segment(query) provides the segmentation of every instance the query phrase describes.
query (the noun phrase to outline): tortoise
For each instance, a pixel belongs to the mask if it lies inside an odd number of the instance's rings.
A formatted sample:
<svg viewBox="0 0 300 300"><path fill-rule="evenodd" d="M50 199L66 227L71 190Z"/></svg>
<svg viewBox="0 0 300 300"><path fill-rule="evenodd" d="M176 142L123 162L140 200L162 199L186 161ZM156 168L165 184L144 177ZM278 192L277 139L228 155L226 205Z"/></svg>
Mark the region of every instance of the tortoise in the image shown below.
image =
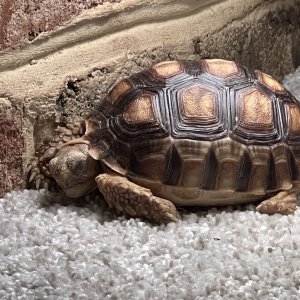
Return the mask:
<svg viewBox="0 0 300 300"><path fill-rule="evenodd" d="M47 185L53 179L68 197L75 198L83 196L98 188L111 208L129 217L142 217L154 222L178 221L177 206L219 206L250 203L262 201L257 207L257 212L271 214L290 214L296 210L296 198L300 188L300 107L298 102L282 85L269 75L257 70L253 71L242 65L233 61L218 59L202 59L191 61L164 61L120 81L101 102L82 122L58 128L55 138L37 152L37 163L31 164L28 173L29 182Z"/></svg>

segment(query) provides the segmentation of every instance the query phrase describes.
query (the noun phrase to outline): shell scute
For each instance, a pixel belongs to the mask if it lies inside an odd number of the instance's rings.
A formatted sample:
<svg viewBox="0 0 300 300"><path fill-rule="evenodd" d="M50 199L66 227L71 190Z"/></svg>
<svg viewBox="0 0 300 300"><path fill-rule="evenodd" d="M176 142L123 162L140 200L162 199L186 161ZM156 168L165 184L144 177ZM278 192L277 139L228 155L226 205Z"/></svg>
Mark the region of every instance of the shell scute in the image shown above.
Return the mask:
<svg viewBox="0 0 300 300"><path fill-rule="evenodd" d="M245 144L272 144L280 141L282 137L282 124L281 118L277 118L280 113L278 109L277 101L276 97L272 94L267 93L258 86L252 84L251 86L235 91L231 98L233 111L231 118L232 125L231 126L232 130L231 137Z"/></svg>
<svg viewBox="0 0 300 300"><path fill-rule="evenodd" d="M193 85L186 88L181 91L179 96L181 104L181 114L183 118L190 119L196 119L200 122L215 123L218 118L218 111L216 105L216 97L217 97L216 93L198 84Z"/></svg>
<svg viewBox="0 0 300 300"><path fill-rule="evenodd" d="M249 179L248 188L251 191L255 194L260 195L265 195L268 184L269 170L271 165L270 162L270 147L268 146L248 145L248 151L251 162L251 168L248 169Z"/></svg>
<svg viewBox="0 0 300 300"><path fill-rule="evenodd" d="M204 69L206 73L219 77L224 78L233 77L237 77L241 75L242 75L242 71L234 61L230 61L221 59L204 59L201 61Z"/></svg>
<svg viewBox="0 0 300 300"><path fill-rule="evenodd" d="M287 132L286 133L287 137L287 141L290 143L300 142L300 110L299 105L288 103L285 106L286 124L286 128Z"/></svg>
<svg viewBox="0 0 300 300"><path fill-rule="evenodd" d="M168 95L170 99L174 99L170 103L170 108L172 116L170 120L171 131L171 135L176 138L187 138L205 140L215 140L227 136L228 130L228 123L226 123L224 111L223 107L226 101L226 94L225 89L216 85L212 85L197 78L186 82L175 89L170 90Z"/></svg>
<svg viewBox="0 0 300 300"><path fill-rule="evenodd" d="M259 82L266 87L274 92L281 94L285 94L286 92L286 91L282 85L271 76L258 70L255 70L255 73Z"/></svg>
<svg viewBox="0 0 300 300"><path fill-rule="evenodd" d="M276 178L275 179L276 187L283 190L290 189L292 186L292 177L293 175L291 171L294 167L292 164L294 163L290 158L291 153L289 148L286 144L282 143L281 143L276 144L271 146L271 151L274 161Z"/></svg>
<svg viewBox="0 0 300 300"><path fill-rule="evenodd" d="M211 143L206 141L199 141L187 139L177 139L174 143L178 153L180 155L182 164L181 168L181 176L177 184L187 187L203 187L206 174L205 169L207 165Z"/></svg>
<svg viewBox="0 0 300 300"><path fill-rule="evenodd" d="M236 185L238 184L237 180L239 177L241 161L246 149L246 146L238 142L233 141L229 138L219 140L212 142L212 148L214 152L217 161L218 167L218 177L217 175L214 188L220 190L234 191L236 189Z"/></svg>
<svg viewBox="0 0 300 300"><path fill-rule="evenodd" d="M120 96L124 96L124 94L128 92L133 88L133 83L129 80L127 79L123 79L125 80L122 80L116 84L109 94L107 98L109 102L113 105L115 105L117 101L122 97Z"/></svg>
<svg viewBox="0 0 300 300"><path fill-rule="evenodd" d="M144 93L132 102L125 108L123 113L123 117L126 123L130 125L136 125L146 123L152 123L156 121L156 118L154 110L152 103L153 99L153 95L150 93Z"/></svg>
<svg viewBox="0 0 300 300"><path fill-rule="evenodd" d="M272 111L272 102L270 98L265 94L261 91L257 89L253 89L241 96L241 100L239 116L239 121L243 126L256 129L263 128L269 128L273 129L274 117Z"/></svg>
<svg viewBox="0 0 300 300"><path fill-rule="evenodd" d="M180 62L176 61L163 61L165 62L161 62L153 66L151 69L152 74L156 77L164 79L167 79L177 75L183 73L183 67Z"/></svg>

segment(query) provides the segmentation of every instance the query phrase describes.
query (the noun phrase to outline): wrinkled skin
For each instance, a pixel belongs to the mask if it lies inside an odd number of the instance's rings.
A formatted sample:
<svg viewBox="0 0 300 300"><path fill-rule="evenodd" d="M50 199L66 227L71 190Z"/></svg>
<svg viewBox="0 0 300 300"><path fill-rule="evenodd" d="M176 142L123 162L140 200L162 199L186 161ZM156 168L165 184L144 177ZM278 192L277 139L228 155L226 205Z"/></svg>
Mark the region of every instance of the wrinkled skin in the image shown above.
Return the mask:
<svg viewBox="0 0 300 300"><path fill-rule="evenodd" d="M93 159L88 153L88 145L84 144L77 144L73 145L67 145L61 148L54 158L49 163L50 172L52 176L68 197L73 198L77 198L86 195L97 188L95 177L101 173L101 168L99 162Z"/></svg>

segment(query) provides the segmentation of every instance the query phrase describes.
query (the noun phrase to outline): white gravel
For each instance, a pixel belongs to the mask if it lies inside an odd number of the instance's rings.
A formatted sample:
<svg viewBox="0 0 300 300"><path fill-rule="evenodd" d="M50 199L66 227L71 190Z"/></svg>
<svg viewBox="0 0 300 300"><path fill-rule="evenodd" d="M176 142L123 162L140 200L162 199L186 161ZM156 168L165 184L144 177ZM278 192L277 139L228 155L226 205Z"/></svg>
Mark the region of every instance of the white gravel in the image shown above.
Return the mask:
<svg viewBox="0 0 300 300"><path fill-rule="evenodd" d="M157 226L138 220L121 218L113 214L100 199L90 199L82 206L69 205L65 206L53 202L52 196L44 192L31 191L11 192L0 200L1 217L0 222L0 299L173 299L300 299L300 210L289 216L269 216L257 214L254 206L209 210L196 213L183 213L180 223Z"/></svg>
<svg viewBox="0 0 300 300"><path fill-rule="evenodd" d="M298 68L295 72L288 75L284 77L283 83L286 89L288 89L300 102L300 67L298 67Z"/></svg>

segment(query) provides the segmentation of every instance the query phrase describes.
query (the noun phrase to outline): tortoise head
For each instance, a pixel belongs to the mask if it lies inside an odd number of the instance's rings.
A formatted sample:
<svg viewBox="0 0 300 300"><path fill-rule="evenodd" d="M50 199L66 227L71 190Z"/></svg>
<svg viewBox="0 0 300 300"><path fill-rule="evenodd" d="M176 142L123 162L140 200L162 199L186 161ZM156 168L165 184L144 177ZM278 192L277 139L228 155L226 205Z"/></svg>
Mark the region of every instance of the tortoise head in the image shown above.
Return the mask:
<svg viewBox="0 0 300 300"><path fill-rule="evenodd" d="M94 159L89 153L89 144L83 140L79 139L66 144L58 151L56 155L49 163L50 172L52 176L69 198L77 198L87 194L92 191L97 187L95 180L95 177L101 173L101 167L99 161Z"/></svg>

